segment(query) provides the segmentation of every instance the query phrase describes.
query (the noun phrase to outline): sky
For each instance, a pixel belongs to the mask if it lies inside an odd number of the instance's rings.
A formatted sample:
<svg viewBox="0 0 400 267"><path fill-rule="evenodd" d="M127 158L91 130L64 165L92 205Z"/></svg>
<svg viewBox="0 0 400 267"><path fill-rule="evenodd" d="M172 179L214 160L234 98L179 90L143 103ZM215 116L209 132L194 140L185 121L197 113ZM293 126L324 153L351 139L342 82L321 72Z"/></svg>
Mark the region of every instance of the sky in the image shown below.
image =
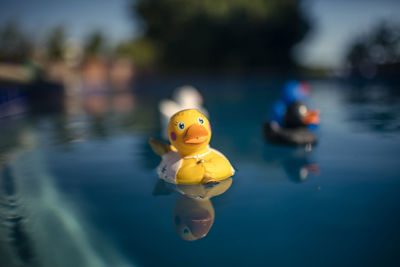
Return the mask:
<svg viewBox="0 0 400 267"><path fill-rule="evenodd" d="M9 20L16 21L28 32L35 37L41 37L46 35L50 29L58 25L62 24L66 25L68 36L74 39L80 40L84 38L87 34L100 29L111 39L116 42L120 40L128 39L137 33L130 7L132 1L126 0L0 0L0 26Z"/></svg>
<svg viewBox="0 0 400 267"><path fill-rule="evenodd" d="M0 26L11 20L19 22L22 28L38 39L46 35L51 28L61 24L66 24L68 36L73 39L82 41L87 34L96 30L101 30L110 38L113 43L129 39L133 36L138 35L140 29L135 20L130 8L132 1L125 0L9 0L0 0ZM400 22L400 0L304 0L305 13L312 19L313 28L303 41L295 48L295 56L300 63L313 67L326 67L333 68L340 67L343 63L344 56L350 42L353 38L367 32L375 25L385 19Z"/></svg>
<svg viewBox="0 0 400 267"><path fill-rule="evenodd" d="M389 20L400 24L400 0L309 0L305 7L306 11L314 22L313 28L296 50L296 56L303 65L334 68L341 66L344 61L344 57L349 46L355 37L366 34L378 24L384 20Z"/></svg>

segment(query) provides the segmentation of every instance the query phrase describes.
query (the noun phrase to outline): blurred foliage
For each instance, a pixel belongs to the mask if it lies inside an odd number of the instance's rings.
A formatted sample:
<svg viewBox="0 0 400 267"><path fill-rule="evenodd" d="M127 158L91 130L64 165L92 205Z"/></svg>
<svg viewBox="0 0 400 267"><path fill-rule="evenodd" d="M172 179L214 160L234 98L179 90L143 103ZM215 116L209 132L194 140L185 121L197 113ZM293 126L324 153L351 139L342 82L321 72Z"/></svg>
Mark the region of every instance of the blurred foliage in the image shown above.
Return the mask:
<svg viewBox="0 0 400 267"><path fill-rule="evenodd" d="M393 74L395 73L400 74L400 25L393 24L386 22L382 22L365 35L357 37L355 41L351 45L347 55L347 62L351 68L353 74L360 75L367 77L372 77L378 74Z"/></svg>
<svg viewBox="0 0 400 267"><path fill-rule="evenodd" d="M233 69L256 68L268 68L281 69L295 66L291 53L293 46L302 40L310 27L309 23L302 11L300 0L194 0L135 0L133 6L133 11L139 15L144 23L144 37L132 43L131 54L141 55L145 51L146 56L138 60L149 61L149 63L166 68L224 68Z"/></svg>
<svg viewBox="0 0 400 267"><path fill-rule="evenodd" d="M22 31L17 23L13 22L9 22L0 29L0 61L4 62L17 63L21 63L27 60L32 52L33 46L32 42L31 42L29 37Z"/></svg>
<svg viewBox="0 0 400 267"><path fill-rule="evenodd" d="M142 69L150 69L156 62L158 49L156 47L154 43L144 38L142 38L137 40L129 42L123 43L117 46L116 51L116 55L122 57L126 57L132 60L136 66Z"/></svg>
<svg viewBox="0 0 400 267"><path fill-rule="evenodd" d="M50 60L62 60L65 53L66 45L66 35L65 28L62 26L58 26L51 30L47 38L46 45L47 55Z"/></svg>
<svg viewBox="0 0 400 267"><path fill-rule="evenodd" d="M88 37L84 46L84 54L88 57L95 57L106 53L106 39L104 35L101 31L96 31L91 33Z"/></svg>

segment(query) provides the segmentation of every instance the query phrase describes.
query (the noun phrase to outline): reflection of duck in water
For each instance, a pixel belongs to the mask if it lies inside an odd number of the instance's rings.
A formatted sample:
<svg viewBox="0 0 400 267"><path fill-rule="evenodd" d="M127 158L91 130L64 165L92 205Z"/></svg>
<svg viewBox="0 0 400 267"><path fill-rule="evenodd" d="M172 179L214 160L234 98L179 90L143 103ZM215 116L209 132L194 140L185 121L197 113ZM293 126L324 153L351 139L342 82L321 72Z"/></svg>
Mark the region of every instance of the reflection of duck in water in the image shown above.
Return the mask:
<svg viewBox="0 0 400 267"><path fill-rule="evenodd" d="M197 109L208 118L208 112L203 106L203 98L201 94L195 87L186 85L181 87L176 88L172 96L172 100L166 99L162 100L159 105L159 108L161 116L161 126L162 131L161 134L163 138L168 139L167 133L167 129L170 118L176 113L182 110L187 109Z"/></svg>
<svg viewBox="0 0 400 267"><path fill-rule="evenodd" d="M282 93L281 100L277 101L273 106L269 121L266 121L264 125L264 136L269 142L296 145L314 144L318 140L311 130L316 128L319 123L319 110L310 110L304 102L306 100L310 90L308 84L293 81L287 83Z"/></svg>
<svg viewBox="0 0 400 267"><path fill-rule="evenodd" d="M315 175L319 175L320 173L319 167L317 163L314 163L310 161L307 157L302 158L298 158L292 157L294 158L290 158L283 160L282 164L285 171L289 179L294 182L304 182L308 177L311 173Z"/></svg>
<svg viewBox="0 0 400 267"><path fill-rule="evenodd" d="M197 110L193 109L179 111L171 119L168 128L168 135L172 146L157 141L153 139L149 141L155 153L162 156L162 161L159 166L158 171L160 178L172 183L181 184L197 184L201 183L205 184L223 180L233 175L235 171L226 157L216 150L209 147L209 143L211 138L211 127L207 118Z"/></svg>
<svg viewBox="0 0 400 267"><path fill-rule="evenodd" d="M319 175L320 173L319 167L315 160L313 160L310 154L311 152L303 148L280 147L273 145L268 145L268 149L264 149L264 159L273 165L280 165L283 169L290 180L294 182L303 182L307 179L310 174Z"/></svg>
<svg viewBox="0 0 400 267"><path fill-rule="evenodd" d="M175 229L181 238L188 241L193 241L205 237L212 227L215 217L215 212L211 200L211 198L222 194L229 189L232 183L232 178L230 178L215 184L205 185L174 185L166 183L160 180L159 181L153 194L157 195L161 192L170 192L173 190L178 192L181 194L176 203L173 211L172 220Z"/></svg>

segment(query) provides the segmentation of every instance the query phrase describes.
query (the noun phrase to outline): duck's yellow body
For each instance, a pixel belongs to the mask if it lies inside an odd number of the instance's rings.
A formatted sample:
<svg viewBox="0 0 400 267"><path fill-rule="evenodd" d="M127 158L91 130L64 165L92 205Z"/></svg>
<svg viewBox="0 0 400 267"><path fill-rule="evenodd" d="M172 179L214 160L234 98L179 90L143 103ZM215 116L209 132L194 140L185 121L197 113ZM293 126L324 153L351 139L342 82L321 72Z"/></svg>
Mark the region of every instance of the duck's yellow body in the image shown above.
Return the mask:
<svg viewBox="0 0 400 267"><path fill-rule="evenodd" d="M209 147L209 143L211 138L211 128L208 119L198 111L194 109L189 109L178 112L171 117L168 128L168 133L169 139L172 145L169 148L164 145L154 141L150 141L154 151L162 156L162 161L158 168L158 172L161 178L171 183L182 184L197 184L221 181L232 176L235 171L226 157L216 150Z"/></svg>

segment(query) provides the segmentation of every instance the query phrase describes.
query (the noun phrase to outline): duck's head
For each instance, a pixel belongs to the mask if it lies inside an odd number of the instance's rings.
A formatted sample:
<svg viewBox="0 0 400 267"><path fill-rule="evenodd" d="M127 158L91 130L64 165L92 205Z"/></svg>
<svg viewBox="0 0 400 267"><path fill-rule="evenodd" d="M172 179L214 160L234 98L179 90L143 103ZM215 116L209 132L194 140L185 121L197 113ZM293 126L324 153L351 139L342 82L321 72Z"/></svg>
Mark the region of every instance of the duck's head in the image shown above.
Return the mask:
<svg viewBox="0 0 400 267"><path fill-rule="evenodd" d="M171 143L178 151L182 156L185 156L199 152L205 148L206 148L210 141L211 137L211 127L209 122L207 118L201 113L195 109L188 109L180 111L172 116L169 123L168 128L168 136Z"/></svg>
<svg viewBox="0 0 400 267"><path fill-rule="evenodd" d="M282 92L282 100L287 104L285 105L289 105L297 101L306 101L308 96L310 93L310 87L308 83L304 82L300 82L295 80L287 81Z"/></svg>
<svg viewBox="0 0 400 267"><path fill-rule="evenodd" d="M176 203L173 213L173 224L175 229L181 238L188 241L193 241L205 237L212 227L215 217L215 212L210 198L221 195L229 189L232 183L232 178L228 178L215 184L201 185L174 185L174 189L182 195Z"/></svg>
<svg viewBox="0 0 400 267"><path fill-rule="evenodd" d="M312 110L308 109L306 105L302 102L296 101L287 108L285 115L284 122L286 127L293 128L312 125L317 125L320 123L319 114L319 110Z"/></svg>
<svg viewBox="0 0 400 267"><path fill-rule="evenodd" d="M178 200L174 208L173 215L173 224L175 229L181 238L188 241L192 241L200 239L206 236L210 230L213 224L215 216L215 212L212 204L209 199L192 199L181 196Z"/></svg>

